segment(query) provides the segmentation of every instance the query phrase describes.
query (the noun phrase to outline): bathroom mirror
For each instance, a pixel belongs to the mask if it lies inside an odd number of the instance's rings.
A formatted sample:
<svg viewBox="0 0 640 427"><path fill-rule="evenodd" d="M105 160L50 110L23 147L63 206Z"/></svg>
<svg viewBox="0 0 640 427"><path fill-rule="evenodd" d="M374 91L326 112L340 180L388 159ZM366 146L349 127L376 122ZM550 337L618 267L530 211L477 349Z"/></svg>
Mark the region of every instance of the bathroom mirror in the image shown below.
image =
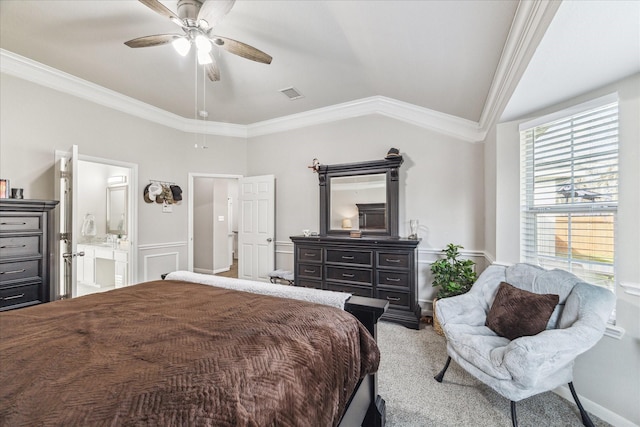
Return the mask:
<svg viewBox="0 0 640 427"><path fill-rule="evenodd" d="M401 156L396 156L388 159L347 164L331 165L320 165L318 170L320 190L320 235L347 235L354 230L360 230L363 236L368 235L398 237L398 169L403 160Z"/></svg>
<svg viewBox="0 0 640 427"><path fill-rule="evenodd" d="M127 210L128 190L128 184L122 184L120 185L114 185L107 187L106 208L107 206L106 218L107 234L123 235L127 235L127 220L128 214Z"/></svg>

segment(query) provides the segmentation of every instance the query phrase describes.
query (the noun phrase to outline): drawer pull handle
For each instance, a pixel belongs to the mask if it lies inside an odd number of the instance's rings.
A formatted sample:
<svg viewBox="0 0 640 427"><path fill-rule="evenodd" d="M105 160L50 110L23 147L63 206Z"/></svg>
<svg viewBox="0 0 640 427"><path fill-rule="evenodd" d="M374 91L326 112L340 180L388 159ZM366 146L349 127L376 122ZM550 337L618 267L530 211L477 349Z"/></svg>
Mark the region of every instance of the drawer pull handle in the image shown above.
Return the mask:
<svg viewBox="0 0 640 427"><path fill-rule="evenodd" d="M307 257L314 257L318 255L315 253L304 253L304 256Z"/></svg>
<svg viewBox="0 0 640 427"><path fill-rule="evenodd" d="M386 263L387 262L394 263L398 263L402 260L398 259L389 259L385 258Z"/></svg>
<svg viewBox="0 0 640 427"><path fill-rule="evenodd" d="M353 274L343 273L342 275L343 277L352 278L356 276Z"/></svg>
<svg viewBox="0 0 640 427"><path fill-rule="evenodd" d="M24 244L21 245L8 245L0 246L0 249L17 248L23 248L27 246Z"/></svg>
<svg viewBox="0 0 640 427"><path fill-rule="evenodd" d="M354 256L342 256L342 259L349 260L353 260L354 258Z"/></svg>
<svg viewBox="0 0 640 427"><path fill-rule="evenodd" d="M26 269L19 269L21 270L4 271L0 272L0 274L12 274L21 273L26 271Z"/></svg>
<svg viewBox="0 0 640 427"><path fill-rule="evenodd" d="M400 280L400 278L390 278L388 277L387 276L386 281L395 282L399 282Z"/></svg>
<svg viewBox="0 0 640 427"><path fill-rule="evenodd" d="M9 300L21 298L25 296L25 294L23 293L21 294L15 295L7 297L2 298L4 301Z"/></svg>
<svg viewBox="0 0 640 427"><path fill-rule="evenodd" d="M28 223L24 222L2 222L0 225L14 225L16 226L25 225Z"/></svg>
<svg viewBox="0 0 640 427"><path fill-rule="evenodd" d="M400 299L399 297L391 297L387 296L387 300L396 302L401 300Z"/></svg>
<svg viewBox="0 0 640 427"><path fill-rule="evenodd" d="M304 272L307 273L315 273L316 271L315 269L309 270L310 269L305 269Z"/></svg>

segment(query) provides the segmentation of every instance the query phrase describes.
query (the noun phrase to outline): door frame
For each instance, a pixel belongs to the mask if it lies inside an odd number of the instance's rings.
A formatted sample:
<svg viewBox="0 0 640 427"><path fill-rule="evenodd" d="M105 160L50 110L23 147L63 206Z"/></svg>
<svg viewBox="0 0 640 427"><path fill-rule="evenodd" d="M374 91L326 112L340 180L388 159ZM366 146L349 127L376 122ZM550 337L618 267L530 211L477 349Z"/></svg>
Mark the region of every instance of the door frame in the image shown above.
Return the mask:
<svg viewBox="0 0 640 427"><path fill-rule="evenodd" d="M79 152L77 158L78 161L82 161L95 163L126 168L130 170L128 198L129 216L128 223L132 230L127 234L130 245L129 251L130 255L129 259L127 276L129 285L138 284L138 249L137 251L138 234L138 164L134 163L86 155ZM56 161L60 158L65 157L69 152L62 150L55 150L55 157ZM59 262L59 258L62 254L56 254L57 262Z"/></svg>
<svg viewBox="0 0 640 427"><path fill-rule="evenodd" d="M231 179L235 179L239 180L244 177L243 175L227 174L197 173L190 172L188 175L188 189L190 192L190 197L188 197L188 271L193 272L194 270L194 231L193 233L194 223L193 217L194 215L194 200L196 196L194 190L194 182L195 178Z"/></svg>

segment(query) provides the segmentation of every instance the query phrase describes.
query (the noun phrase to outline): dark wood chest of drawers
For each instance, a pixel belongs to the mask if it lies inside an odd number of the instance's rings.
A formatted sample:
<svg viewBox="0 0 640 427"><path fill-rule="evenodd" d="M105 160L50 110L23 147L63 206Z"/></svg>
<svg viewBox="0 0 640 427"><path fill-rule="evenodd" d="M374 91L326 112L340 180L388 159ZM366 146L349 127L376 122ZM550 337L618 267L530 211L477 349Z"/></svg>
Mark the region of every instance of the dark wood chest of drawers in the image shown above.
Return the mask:
<svg viewBox="0 0 640 427"><path fill-rule="evenodd" d="M54 229L52 209L57 205L56 201L10 199L0 199L0 311L28 306L51 301L54 290L50 284L55 281L54 241L53 237Z"/></svg>
<svg viewBox="0 0 640 427"><path fill-rule="evenodd" d="M420 315L420 308L417 301L417 250L418 240L391 238L304 237L294 236L290 238L294 243L295 285L335 291L346 292L359 296L378 298L389 301L389 308L381 319L399 323L418 330Z"/></svg>

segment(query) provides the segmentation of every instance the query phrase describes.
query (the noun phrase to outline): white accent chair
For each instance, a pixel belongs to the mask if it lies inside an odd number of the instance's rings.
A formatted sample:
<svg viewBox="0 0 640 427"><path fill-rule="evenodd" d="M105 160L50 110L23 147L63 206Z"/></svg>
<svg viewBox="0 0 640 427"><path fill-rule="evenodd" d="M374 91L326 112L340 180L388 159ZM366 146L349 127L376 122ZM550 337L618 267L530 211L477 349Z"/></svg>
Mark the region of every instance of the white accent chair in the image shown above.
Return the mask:
<svg viewBox="0 0 640 427"><path fill-rule="evenodd" d="M516 264L509 267L493 265L484 271L468 293L454 297L437 300L436 311L447 340L448 359L442 371L433 378L441 382L452 358L464 369L504 397L511 400L511 413L513 426L517 427L516 402L536 394L550 390L567 383L581 414L583 425L592 427L593 423L579 401L572 382L574 361L577 356L594 346L603 335L609 317L614 307L616 297L609 290L586 283L574 275L562 270L548 270L528 264ZM506 282L517 288L538 294L559 294L559 302L550 318L544 331L532 336L524 336L511 340L500 336L484 324L501 282Z"/></svg>

